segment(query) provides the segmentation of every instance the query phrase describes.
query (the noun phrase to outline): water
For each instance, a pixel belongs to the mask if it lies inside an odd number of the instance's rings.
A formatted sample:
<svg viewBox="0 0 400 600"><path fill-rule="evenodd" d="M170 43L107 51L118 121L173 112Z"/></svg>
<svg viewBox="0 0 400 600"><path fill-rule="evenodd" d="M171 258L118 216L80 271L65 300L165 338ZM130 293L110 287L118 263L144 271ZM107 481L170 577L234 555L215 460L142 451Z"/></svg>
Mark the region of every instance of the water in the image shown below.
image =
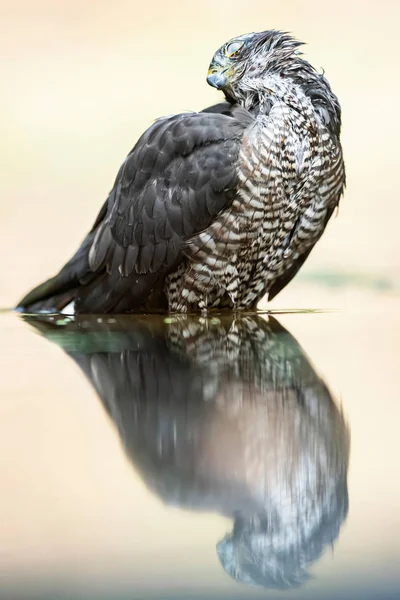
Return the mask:
<svg viewBox="0 0 400 600"><path fill-rule="evenodd" d="M1 315L0 450L1 481L0 538L0 598L19 599L43 598L190 599L217 598L400 599L400 523L398 339L400 323L396 302L378 295L364 307L333 312L296 312L279 314L217 315L210 317L82 317L78 318Z"/></svg>

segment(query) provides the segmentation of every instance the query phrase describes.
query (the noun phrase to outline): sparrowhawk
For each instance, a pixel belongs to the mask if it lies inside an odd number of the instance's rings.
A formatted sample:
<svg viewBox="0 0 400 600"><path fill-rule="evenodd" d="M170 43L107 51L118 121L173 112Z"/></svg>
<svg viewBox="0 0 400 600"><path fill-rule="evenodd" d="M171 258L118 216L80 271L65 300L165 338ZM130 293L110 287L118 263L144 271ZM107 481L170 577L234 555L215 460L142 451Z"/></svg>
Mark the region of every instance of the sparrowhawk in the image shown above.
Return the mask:
<svg viewBox="0 0 400 600"><path fill-rule="evenodd" d="M208 71L207 83L224 92L225 101L200 112L188 112L158 119L141 137L120 168L113 187L92 228L75 254L56 276L35 289L20 302L19 308L30 311L55 310L67 312L106 313L168 310L173 312L206 311L213 308L252 309L265 294L270 300L293 278L322 234L343 192L345 175L340 138L341 114L340 105L326 78L301 57L300 43L286 33L272 30L238 36L225 44L215 53Z"/></svg>

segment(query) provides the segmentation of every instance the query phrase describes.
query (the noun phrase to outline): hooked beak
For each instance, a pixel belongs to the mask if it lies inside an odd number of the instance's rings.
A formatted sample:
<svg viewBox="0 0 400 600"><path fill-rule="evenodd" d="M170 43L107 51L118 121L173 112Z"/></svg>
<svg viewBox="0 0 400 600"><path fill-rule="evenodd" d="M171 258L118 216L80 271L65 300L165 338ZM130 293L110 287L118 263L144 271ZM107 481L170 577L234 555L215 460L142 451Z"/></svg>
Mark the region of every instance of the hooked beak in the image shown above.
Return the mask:
<svg viewBox="0 0 400 600"><path fill-rule="evenodd" d="M220 90L224 88L227 83L227 79L226 74L228 69L223 70L221 71L213 69L215 68L210 68L208 72L207 80L208 84L215 88Z"/></svg>

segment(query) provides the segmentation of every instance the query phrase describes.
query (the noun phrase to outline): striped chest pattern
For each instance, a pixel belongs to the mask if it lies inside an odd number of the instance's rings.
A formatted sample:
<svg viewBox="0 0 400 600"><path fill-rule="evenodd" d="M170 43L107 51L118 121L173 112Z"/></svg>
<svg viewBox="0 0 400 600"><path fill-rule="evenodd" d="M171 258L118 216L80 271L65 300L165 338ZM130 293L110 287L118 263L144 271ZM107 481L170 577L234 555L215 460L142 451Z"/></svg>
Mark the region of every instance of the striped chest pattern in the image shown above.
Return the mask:
<svg viewBox="0 0 400 600"><path fill-rule="evenodd" d="M194 306L201 309L227 305L241 309L253 307L269 289L276 279L281 276L306 252L312 247L321 235L325 226L327 212L337 203L343 186L344 172L341 150L327 129L319 122L308 98L286 91L273 105L268 115L259 114L252 125L245 131L237 163L238 191L231 207L220 214L208 228L191 239L187 246L187 261L167 280L167 294L171 310L182 311Z"/></svg>

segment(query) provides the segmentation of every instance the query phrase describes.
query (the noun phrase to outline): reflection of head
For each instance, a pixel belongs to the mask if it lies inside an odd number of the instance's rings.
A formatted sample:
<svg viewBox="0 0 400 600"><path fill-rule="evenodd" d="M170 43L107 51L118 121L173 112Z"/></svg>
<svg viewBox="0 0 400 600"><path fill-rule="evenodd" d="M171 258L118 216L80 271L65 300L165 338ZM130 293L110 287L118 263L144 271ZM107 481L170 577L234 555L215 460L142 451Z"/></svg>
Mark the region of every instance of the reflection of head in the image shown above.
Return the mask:
<svg viewBox="0 0 400 600"><path fill-rule="evenodd" d="M76 343L69 334L67 350L91 379L118 431L127 454L149 488L167 503L191 509L217 512L234 520L233 531L218 544L218 555L225 570L237 581L260 586L283 588L300 584L307 576L307 569L336 538L347 511L347 474L349 439L343 416L337 408L327 387L318 376L296 340L273 319L232 317L225 319L184 318L165 323L163 319L134 319L107 337L98 325L82 336L81 329Z"/></svg>
<svg viewBox="0 0 400 600"><path fill-rule="evenodd" d="M340 527L347 513L347 491L344 484L338 494L341 503L336 503L331 507L326 507L326 512L319 513L306 529L302 523L282 526L277 514L266 513L255 514L247 519L237 518L232 534L226 536L217 546L218 555L224 568L236 581L247 584L266 587L283 589L299 585L308 578L307 567L320 556L325 547L333 543L339 533Z"/></svg>
<svg viewBox="0 0 400 600"><path fill-rule="evenodd" d="M273 460L268 460L269 444L264 445L267 478L265 483L263 509L251 512L239 511L236 515L233 531L218 544L217 549L222 566L237 581L252 585L284 589L299 585L308 578L307 569L337 537L348 510L347 475L349 444L349 434L342 415L337 409L325 384L315 375L314 380L303 381L292 381L292 387L276 391L270 402L264 424L270 442L273 446ZM257 421L263 418L260 413ZM258 452L262 452L261 443Z"/></svg>
<svg viewBox="0 0 400 600"><path fill-rule="evenodd" d="M300 585L309 577L307 570L310 564L319 558L325 548L333 544L339 534L341 525L347 515L348 505L347 484L344 476L337 484L337 488L328 500L309 514L300 514L291 522L283 523L279 509L254 514L248 517L238 516L235 521L233 531L217 544L217 551L222 565L227 573L238 582L262 587L284 589Z"/></svg>

